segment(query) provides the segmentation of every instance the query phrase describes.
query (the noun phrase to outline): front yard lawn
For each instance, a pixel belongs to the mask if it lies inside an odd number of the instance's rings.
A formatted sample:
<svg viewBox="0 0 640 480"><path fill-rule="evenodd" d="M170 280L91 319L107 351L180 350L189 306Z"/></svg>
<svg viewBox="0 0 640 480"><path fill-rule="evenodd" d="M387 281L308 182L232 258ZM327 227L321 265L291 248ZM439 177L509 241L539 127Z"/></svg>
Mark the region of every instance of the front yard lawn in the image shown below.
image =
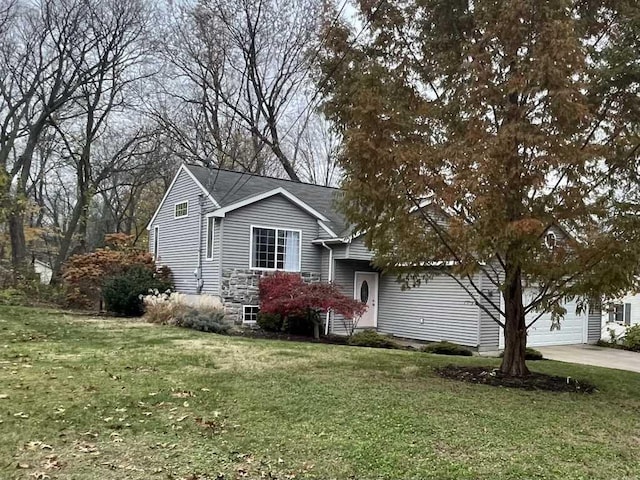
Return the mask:
<svg viewBox="0 0 640 480"><path fill-rule="evenodd" d="M86 317L59 312L12 307L0 308L0 479L199 479L271 478L364 479L634 479L640 477L640 374L547 361L530 363L531 370L586 379L598 386L599 392L592 395L522 391L445 380L434 374L434 368L446 365L497 365L498 359L445 357L416 352L227 337L124 320Z"/></svg>

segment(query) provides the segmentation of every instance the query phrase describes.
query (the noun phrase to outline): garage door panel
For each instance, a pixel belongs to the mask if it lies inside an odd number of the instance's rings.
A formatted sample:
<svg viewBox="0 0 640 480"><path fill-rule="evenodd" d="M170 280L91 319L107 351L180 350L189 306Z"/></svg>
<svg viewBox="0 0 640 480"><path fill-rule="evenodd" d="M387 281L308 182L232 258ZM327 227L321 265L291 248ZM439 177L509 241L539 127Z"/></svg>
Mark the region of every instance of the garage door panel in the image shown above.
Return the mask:
<svg viewBox="0 0 640 480"><path fill-rule="evenodd" d="M564 305L567 312L560 322L560 329L551 330L552 321L550 313L545 313L529 328L528 332L527 345L533 347L538 346L578 344L583 343L586 330L588 326L588 315L586 312L579 315L576 314L576 302L569 302ZM536 291L532 289L525 290L525 303L535 295ZM526 316L527 323L532 321L541 313L537 312L532 312ZM500 341L500 348L504 348L504 333L501 328Z"/></svg>

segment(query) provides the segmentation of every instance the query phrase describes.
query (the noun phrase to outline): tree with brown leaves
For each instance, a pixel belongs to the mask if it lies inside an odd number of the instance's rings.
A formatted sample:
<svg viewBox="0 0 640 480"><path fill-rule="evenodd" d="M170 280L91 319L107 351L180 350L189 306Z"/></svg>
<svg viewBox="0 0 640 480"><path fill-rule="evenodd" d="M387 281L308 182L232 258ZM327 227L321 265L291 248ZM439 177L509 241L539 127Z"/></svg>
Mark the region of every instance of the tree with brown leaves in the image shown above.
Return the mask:
<svg viewBox="0 0 640 480"><path fill-rule="evenodd" d="M359 0L358 7L368 32L355 38L351 25L333 27L324 57L326 109L344 135L342 166L346 172L344 209L357 230L367 232L366 239L382 269L410 276L406 266L446 260L446 273L457 279L477 304L505 329L505 351L501 372L516 376L529 374L525 361L526 332L541 312L552 312L561 325L564 300L576 299L583 310L591 298L617 294L634 286L640 262L640 222L638 218L638 162L640 158L640 61L640 7L636 1L572 0L447 1L425 0L407 2ZM504 302L489 296L476 280L480 274L501 291ZM567 234L558 244L543 241L551 227ZM534 297L523 300L523 289L534 289Z"/></svg>

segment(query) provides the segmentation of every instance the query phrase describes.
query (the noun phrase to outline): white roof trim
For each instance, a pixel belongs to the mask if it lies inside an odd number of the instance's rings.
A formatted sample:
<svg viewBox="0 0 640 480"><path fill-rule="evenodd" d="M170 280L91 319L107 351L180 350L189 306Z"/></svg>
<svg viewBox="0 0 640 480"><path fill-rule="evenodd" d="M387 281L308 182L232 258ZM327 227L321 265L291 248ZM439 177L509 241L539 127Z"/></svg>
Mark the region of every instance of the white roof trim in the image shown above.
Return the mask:
<svg viewBox="0 0 640 480"><path fill-rule="evenodd" d="M282 187L277 188L248 198L219 209L206 215L207 217L211 216L216 217L225 217L226 213L257 202L276 195L282 195L289 200L321 221L325 222L329 221L326 217L316 210Z"/></svg>
<svg viewBox="0 0 640 480"><path fill-rule="evenodd" d="M213 203L216 207L220 207L218 203L189 170L184 163L182 164L176 173L171 183L165 193L154 214L151 219L147 225L146 229L149 231L158 214L160 210L163 206L167 198L179 176L182 171L185 171L190 177L202 190L206 195Z"/></svg>
<svg viewBox="0 0 640 480"><path fill-rule="evenodd" d="M344 244L349 243L349 239L345 237L336 237L332 238L326 239L319 238L312 240L311 244L321 245L326 243L327 244L337 244L341 243Z"/></svg>
<svg viewBox="0 0 640 480"><path fill-rule="evenodd" d="M325 224L320 220L318 218L317 222L320 228L322 228L327 234L331 236L331 238L336 238L338 235L334 232Z"/></svg>

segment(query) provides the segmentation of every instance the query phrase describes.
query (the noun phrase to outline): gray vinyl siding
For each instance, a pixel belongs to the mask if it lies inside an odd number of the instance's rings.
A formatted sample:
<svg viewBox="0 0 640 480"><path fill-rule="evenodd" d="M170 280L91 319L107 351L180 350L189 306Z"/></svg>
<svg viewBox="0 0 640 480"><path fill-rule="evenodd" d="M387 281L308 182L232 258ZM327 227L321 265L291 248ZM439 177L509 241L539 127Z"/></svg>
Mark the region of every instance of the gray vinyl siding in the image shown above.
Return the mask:
<svg viewBox="0 0 640 480"><path fill-rule="evenodd" d="M588 326L587 339L588 343L595 343L601 339L602 325L602 316L601 305L598 303L594 303L591 307L589 311L588 320Z"/></svg>
<svg viewBox="0 0 640 480"><path fill-rule="evenodd" d="M206 221L202 215L213 208L209 199L204 199L203 212L200 212L200 189L185 171L181 171L173 184L150 227L150 235L149 248L153 251L155 226L159 227L159 237L158 264L168 266L172 272L176 290L182 293L195 294L197 287L194 272L198 265L198 224L199 218L203 223L201 243L203 277L204 285L203 292L217 294L218 284L218 269L213 267L218 259L216 255L217 249L214 244L214 261L205 261ZM188 200L188 217L174 219L174 204ZM216 234L214 241L219 241Z"/></svg>
<svg viewBox="0 0 640 480"><path fill-rule="evenodd" d="M321 282L330 282L329 276L329 272L330 258L331 255L328 249L322 246L321 255Z"/></svg>
<svg viewBox="0 0 640 480"><path fill-rule="evenodd" d="M378 328L380 332L406 338L428 341L437 341L446 340L473 347L478 345L478 327L479 313L471 298L455 281L446 275L437 274L426 282L422 282L420 286L403 290L401 285L394 276L381 276L380 281L378 320Z"/></svg>
<svg viewBox="0 0 640 480"><path fill-rule="evenodd" d="M318 235L319 228L316 219L280 195L276 195L227 213L224 222L224 228L222 269L250 269L250 248L251 226L301 230L301 271L320 273L321 269L322 247L311 243Z"/></svg>
<svg viewBox="0 0 640 480"><path fill-rule="evenodd" d="M492 317L500 318L500 314L498 310L501 301L500 296L501 294L498 288L483 274L481 273L477 276L480 282L481 289L489 299L479 298L479 301L485 309L478 307L479 311L480 324L479 333L479 351L493 351L499 349L499 337L501 333L500 327ZM487 310L493 314L488 314Z"/></svg>
<svg viewBox="0 0 640 480"><path fill-rule="evenodd" d="M334 258L338 260L348 259L349 260L356 260L371 261L373 257L373 253L368 249L364 243L363 236L355 238L352 242L333 246L334 250Z"/></svg>
<svg viewBox="0 0 640 480"><path fill-rule="evenodd" d="M220 219L214 219L213 257L210 261L206 259L207 218L203 216L202 235L202 273L204 282L202 292L213 295L219 295L220 281L220 271L219 267L220 257ZM203 209L203 213L208 213L208 209Z"/></svg>
<svg viewBox="0 0 640 480"><path fill-rule="evenodd" d="M334 282L340 292L349 297L354 299L354 288L355 272L360 271L376 271L368 263L345 260L340 260L334 262ZM340 334L347 334L344 323L344 318L340 315L332 313L331 318L331 333ZM381 302L379 297L379 307Z"/></svg>
<svg viewBox="0 0 640 480"><path fill-rule="evenodd" d="M361 236L354 239L348 246L348 258L356 260L365 260L370 261L373 257L372 253L366 246L364 242L364 236Z"/></svg>
<svg viewBox="0 0 640 480"><path fill-rule="evenodd" d="M349 250L348 249L348 244L338 244L336 245L332 245L334 259L337 260L341 260L348 259Z"/></svg>

